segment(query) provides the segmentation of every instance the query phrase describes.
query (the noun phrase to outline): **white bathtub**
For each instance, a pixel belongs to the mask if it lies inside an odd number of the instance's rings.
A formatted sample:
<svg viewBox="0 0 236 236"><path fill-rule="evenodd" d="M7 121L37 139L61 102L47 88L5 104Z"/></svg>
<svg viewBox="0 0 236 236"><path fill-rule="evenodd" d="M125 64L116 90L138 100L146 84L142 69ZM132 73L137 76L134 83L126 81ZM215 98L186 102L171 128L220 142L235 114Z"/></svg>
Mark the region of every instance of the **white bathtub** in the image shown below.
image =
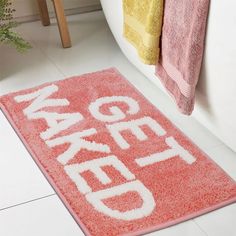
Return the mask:
<svg viewBox="0 0 236 236"><path fill-rule="evenodd" d="M236 13L235 15L236 4L236 0L228 0L226 1L211 1L208 23L207 32L205 53L202 68L200 79L197 88L197 92L195 109L192 115L231 148L236 152ZM154 74L154 66L150 66L142 64L137 56L136 52L132 46L122 37L123 25L122 0L101 0L101 2L107 21L114 36L121 49L130 61L149 79L159 88L163 90L162 86L158 79Z"/></svg>

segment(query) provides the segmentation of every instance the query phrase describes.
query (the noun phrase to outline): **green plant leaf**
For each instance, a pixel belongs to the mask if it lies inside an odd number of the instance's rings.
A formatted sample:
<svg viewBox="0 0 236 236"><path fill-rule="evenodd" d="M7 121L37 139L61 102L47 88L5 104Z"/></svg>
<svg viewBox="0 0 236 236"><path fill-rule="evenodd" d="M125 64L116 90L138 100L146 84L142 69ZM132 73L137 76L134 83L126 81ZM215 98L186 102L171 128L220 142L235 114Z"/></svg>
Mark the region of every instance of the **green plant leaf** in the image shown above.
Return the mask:
<svg viewBox="0 0 236 236"><path fill-rule="evenodd" d="M12 8L12 2L9 0L0 0L0 43L4 43L9 45L15 47L17 51L22 52L26 51L27 49L31 48L31 45L27 42L17 33L12 30L12 28L14 28L19 24L11 19L13 19L13 12L16 10Z"/></svg>

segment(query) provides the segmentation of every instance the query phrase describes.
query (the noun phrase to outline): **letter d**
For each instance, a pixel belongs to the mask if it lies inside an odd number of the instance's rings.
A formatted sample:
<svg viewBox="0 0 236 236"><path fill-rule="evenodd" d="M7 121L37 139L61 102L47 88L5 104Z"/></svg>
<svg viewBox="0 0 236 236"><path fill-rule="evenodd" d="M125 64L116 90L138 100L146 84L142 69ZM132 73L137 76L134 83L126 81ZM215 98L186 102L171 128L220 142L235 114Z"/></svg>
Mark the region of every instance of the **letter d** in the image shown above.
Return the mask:
<svg viewBox="0 0 236 236"><path fill-rule="evenodd" d="M155 207L155 202L152 194L143 184L143 183L138 180L133 181L113 187L95 192L91 192L86 195L86 198L89 203L92 204L95 209L100 212L113 218L129 221L138 219L149 216L151 214ZM122 212L118 210L112 209L106 206L102 201L102 200L113 197L123 194L128 192L137 192L142 199L143 203L141 207L126 211Z"/></svg>

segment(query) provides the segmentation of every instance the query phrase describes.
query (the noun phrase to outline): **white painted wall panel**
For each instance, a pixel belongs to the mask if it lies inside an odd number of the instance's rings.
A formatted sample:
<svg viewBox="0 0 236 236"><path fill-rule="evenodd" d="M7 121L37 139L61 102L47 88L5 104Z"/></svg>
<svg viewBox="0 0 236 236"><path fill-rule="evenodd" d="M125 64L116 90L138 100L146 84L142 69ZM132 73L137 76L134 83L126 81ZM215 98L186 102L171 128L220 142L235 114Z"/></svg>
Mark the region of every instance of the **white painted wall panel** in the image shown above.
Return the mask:
<svg viewBox="0 0 236 236"><path fill-rule="evenodd" d="M15 14L14 12L14 17L18 18L19 17L23 18L30 19L30 16L33 16L38 15L38 11L37 2L36 0L13 0L13 5L16 10ZM93 6L95 7L99 5L101 1L97 0L63 0L64 6L66 10L70 10L73 9L91 7L91 10ZM47 0L48 6L50 11L53 11L52 2L51 0Z"/></svg>

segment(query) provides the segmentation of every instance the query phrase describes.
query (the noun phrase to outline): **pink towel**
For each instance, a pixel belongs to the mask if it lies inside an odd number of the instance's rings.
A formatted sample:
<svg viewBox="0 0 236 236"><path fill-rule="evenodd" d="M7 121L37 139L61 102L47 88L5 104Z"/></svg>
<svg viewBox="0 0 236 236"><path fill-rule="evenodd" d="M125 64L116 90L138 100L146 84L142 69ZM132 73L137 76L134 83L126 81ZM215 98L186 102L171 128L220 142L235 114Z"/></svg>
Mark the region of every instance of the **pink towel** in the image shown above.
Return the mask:
<svg viewBox="0 0 236 236"><path fill-rule="evenodd" d="M194 106L195 88L199 77L201 65L204 46L205 31L209 4L209 0L166 0L165 3L163 27L162 31L161 52L161 58L156 67L156 74L168 91L174 98L180 111L188 116L192 113Z"/></svg>

